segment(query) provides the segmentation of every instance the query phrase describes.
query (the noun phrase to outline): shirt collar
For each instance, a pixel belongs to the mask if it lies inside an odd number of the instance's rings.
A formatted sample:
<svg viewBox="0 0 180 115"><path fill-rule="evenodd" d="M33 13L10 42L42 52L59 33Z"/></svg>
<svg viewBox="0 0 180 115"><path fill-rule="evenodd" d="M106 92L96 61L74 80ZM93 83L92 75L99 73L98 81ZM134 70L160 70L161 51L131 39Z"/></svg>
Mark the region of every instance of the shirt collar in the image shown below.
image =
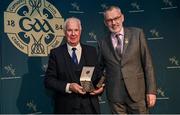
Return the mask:
<svg viewBox="0 0 180 115"><path fill-rule="evenodd" d="M119 35L124 36L124 28L122 27L121 31L118 33L113 33L110 35L114 38L116 38L116 35L119 34Z"/></svg>
<svg viewBox="0 0 180 115"><path fill-rule="evenodd" d="M76 48L76 50L80 50L81 48L80 42L79 44L78 44L74 47L70 46L67 42L67 47L69 52L70 50L71 52L72 48Z"/></svg>

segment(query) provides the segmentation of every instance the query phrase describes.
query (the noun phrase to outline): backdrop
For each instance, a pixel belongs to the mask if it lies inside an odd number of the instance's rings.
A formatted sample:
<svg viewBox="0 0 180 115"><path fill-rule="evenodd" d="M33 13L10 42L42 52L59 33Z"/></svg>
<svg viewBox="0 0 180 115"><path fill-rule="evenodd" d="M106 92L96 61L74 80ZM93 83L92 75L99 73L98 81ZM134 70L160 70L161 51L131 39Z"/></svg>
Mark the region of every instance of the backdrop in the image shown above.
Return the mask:
<svg viewBox="0 0 180 115"><path fill-rule="evenodd" d="M10 113L26 113L30 114L35 113L52 113L53 109L52 93L45 89L43 83L44 76L47 66L48 56L50 49L54 48L60 45L63 39L62 24L67 17L73 16L81 19L83 31L81 39L83 43L91 45L96 47L97 43L97 39L103 38L106 34L106 29L104 26L102 13L107 6L114 5L120 6L125 16L125 26L131 26L143 28L148 42L148 44L151 50L154 62L158 87L157 91L158 93L158 99L155 107L151 109L151 113L180 113L179 107L180 99L179 83L180 79L180 47L178 46L180 43L180 10L178 0L98 0L0 0L0 77L0 112L5 114ZM99 101L102 113L109 113L109 110L105 93L99 97Z"/></svg>

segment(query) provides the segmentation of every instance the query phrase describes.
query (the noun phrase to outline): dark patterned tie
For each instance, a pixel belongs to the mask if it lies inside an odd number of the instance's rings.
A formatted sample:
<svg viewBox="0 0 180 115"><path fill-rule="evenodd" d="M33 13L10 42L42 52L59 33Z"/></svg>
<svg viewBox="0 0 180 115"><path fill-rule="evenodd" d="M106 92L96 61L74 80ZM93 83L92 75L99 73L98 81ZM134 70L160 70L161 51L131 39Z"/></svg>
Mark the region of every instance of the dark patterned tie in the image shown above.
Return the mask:
<svg viewBox="0 0 180 115"><path fill-rule="evenodd" d="M117 41L116 51L119 56L121 57L122 56L121 51L121 44L122 46L120 36L118 33L115 37L116 37Z"/></svg>
<svg viewBox="0 0 180 115"><path fill-rule="evenodd" d="M76 48L72 48L72 59L75 64L78 64L77 56L75 50L76 52Z"/></svg>

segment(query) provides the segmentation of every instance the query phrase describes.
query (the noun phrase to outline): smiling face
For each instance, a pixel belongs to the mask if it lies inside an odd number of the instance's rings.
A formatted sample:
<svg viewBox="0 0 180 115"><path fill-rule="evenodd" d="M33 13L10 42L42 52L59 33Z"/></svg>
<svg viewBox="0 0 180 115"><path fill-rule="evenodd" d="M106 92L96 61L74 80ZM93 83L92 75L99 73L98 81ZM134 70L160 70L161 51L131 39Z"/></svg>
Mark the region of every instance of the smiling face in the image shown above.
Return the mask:
<svg viewBox="0 0 180 115"><path fill-rule="evenodd" d="M116 8L117 7L113 7L113 8L106 10L104 14L104 22L105 24L112 33L119 33L121 31L123 24L124 20L124 16L121 12L121 10Z"/></svg>
<svg viewBox="0 0 180 115"><path fill-rule="evenodd" d="M79 45L81 33L81 25L79 20L74 18L71 18L67 20L65 29L65 33L66 39L68 44L72 46L76 46L78 43Z"/></svg>

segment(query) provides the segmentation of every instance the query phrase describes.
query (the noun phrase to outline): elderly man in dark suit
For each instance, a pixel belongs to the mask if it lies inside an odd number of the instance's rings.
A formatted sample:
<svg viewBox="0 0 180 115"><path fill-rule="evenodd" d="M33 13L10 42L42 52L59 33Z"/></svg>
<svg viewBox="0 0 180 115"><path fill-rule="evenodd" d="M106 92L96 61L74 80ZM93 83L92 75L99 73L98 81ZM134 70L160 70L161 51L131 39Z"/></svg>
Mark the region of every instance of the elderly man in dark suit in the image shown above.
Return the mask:
<svg viewBox="0 0 180 115"><path fill-rule="evenodd" d="M89 93L84 91L82 86L80 84L80 75L83 67L86 66L95 66L97 59L96 49L95 48L90 46L84 45L80 42L81 31L82 29L80 20L76 18L72 17L67 19L64 24L64 30L67 43L64 44L55 49L51 50L49 60L48 66L45 77L45 86L55 92L54 102L55 104L54 112L57 113L61 113L66 114L64 113L73 114L73 113L80 114L96 114L100 113L100 109L97 94L101 93L104 89L102 87L93 91ZM97 80L94 76L92 79L93 83Z"/></svg>
<svg viewBox="0 0 180 115"><path fill-rule="evenodd" d="M99 40L98 45L99 43L99 51L100 55L99 57L100 61L100 65L102 72L105 68L106 74L106 85L107 97L112 112L117 114L122 113L122 114L133 113L139 114L144 113L148 113L148 108L154 106L156 99L156 82L154 74L154 70L152 60L148 46L144 35L142 30L138 28L128 27L130 28L123 27L124 17L119 7L113 6L107 8L104 14L104 21L106 25L110 31L109 35L104 39Z"/></svg>

